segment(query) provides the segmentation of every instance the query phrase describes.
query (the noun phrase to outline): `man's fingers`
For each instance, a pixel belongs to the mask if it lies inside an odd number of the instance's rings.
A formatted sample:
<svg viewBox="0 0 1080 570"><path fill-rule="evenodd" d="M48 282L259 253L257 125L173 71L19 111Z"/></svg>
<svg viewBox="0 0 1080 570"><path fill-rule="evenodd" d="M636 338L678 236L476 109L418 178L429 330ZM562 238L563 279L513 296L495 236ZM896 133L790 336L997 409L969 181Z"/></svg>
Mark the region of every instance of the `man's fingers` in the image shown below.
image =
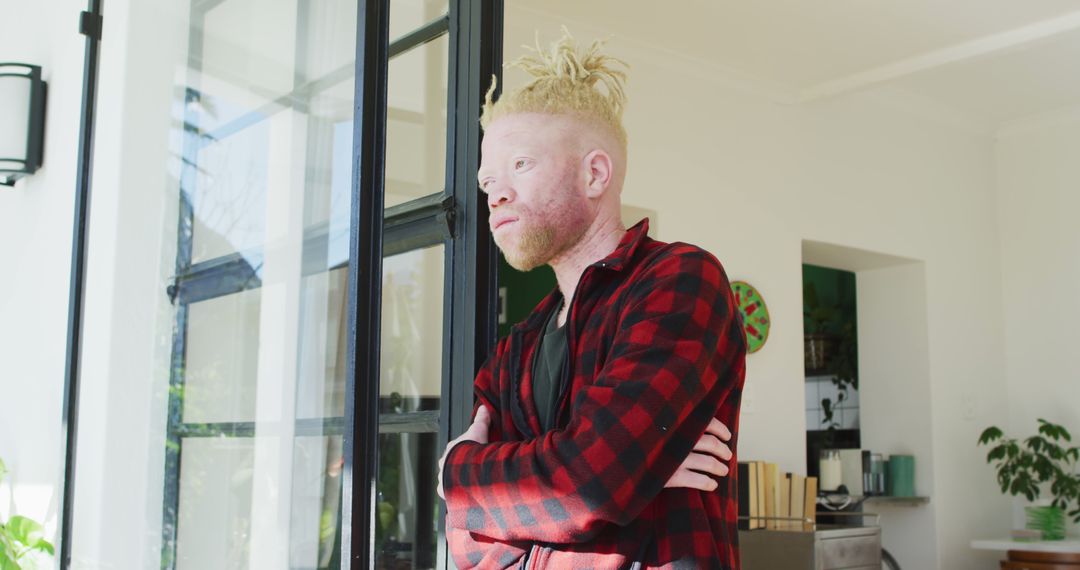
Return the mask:
<svg viewBox="0 0 1080 570"><path fill-rule="evenodd" d="M726 476L730 469L723 463L710 455L699 453L691 453L681 466L696 471L718 477Z"/></svg>
<svg viewBox="0 0 1080 570"><path fill-rule="evenodd" d="M490 413L488 409L484 405L480 405L474 418L473 423L477 423L490 424Z"/></svg>
<svg viewBox="0 0 1080 570"><path fill-rule="evenodd" d="M466 431L459 439L474 441L480 443L487 443L490 424L490 415L486 412L482 410L486 409L482 407L478 410L473 422Z"/></svg>
<svg viewBox="0 0 1080 570"><path fill-rule="evenodd" d="M693 450L700 453L707 453L722 460L730 460L733 455L729 447L714 436L706 432L698 441L694 446Z"/></svg>
<svg viewBox="0 0 1080 570"><path fill-rule="evenodd" d="M665 485L666 488L687 488L710 492L716 490L718 486L717 481L711 477L682 468L680 468Z"/></svg>
<svg viewBox="0 0 1080 570"><path fill-rule="evenodd" d="M440 459L438 465L438 471L437 492L438 496L445 501L445 498L442 486L442 477L445 459L445 452Z"/></svg>
<svg viewBox="0 0 1080 570"><path fill-rule="evenodd" d="M731 434L727 427L716 418L712 418L706 429L705 433L713 435L723 441L729 441L731 438Z"/></svg>

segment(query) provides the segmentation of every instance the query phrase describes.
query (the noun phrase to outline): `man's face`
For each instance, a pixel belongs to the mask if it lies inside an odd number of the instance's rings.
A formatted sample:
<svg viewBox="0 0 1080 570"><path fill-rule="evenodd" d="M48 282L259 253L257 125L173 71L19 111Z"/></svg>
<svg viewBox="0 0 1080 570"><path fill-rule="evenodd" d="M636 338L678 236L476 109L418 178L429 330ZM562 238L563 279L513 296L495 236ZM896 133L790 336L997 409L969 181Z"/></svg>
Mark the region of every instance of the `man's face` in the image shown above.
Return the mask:
<svg viewBox="0 0 1080 570"><path fill-rule="evenodd" d="M502 116L487 127L482 146L482 160L478 175L479 184L486 195L490 213L489 222L495 240L510 265L523 272L547 263L578 242L589 225L590 210L585 191L585 172L575 135L575 124L567 117L530 113Z"/></svg>

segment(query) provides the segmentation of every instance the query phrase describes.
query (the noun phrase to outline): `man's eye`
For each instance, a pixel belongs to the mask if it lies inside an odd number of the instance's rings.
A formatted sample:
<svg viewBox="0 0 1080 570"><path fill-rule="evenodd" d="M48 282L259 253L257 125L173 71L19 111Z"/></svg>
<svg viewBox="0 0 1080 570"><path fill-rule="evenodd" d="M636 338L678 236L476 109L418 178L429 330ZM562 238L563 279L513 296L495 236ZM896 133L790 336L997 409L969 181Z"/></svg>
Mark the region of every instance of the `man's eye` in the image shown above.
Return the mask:
<svg viewBox="0 0 1080 570"><path fill-rule="evenodd" d="M526 163L525 159L520 159L515 162L515 170L519 170L525 167Z"/></svg>

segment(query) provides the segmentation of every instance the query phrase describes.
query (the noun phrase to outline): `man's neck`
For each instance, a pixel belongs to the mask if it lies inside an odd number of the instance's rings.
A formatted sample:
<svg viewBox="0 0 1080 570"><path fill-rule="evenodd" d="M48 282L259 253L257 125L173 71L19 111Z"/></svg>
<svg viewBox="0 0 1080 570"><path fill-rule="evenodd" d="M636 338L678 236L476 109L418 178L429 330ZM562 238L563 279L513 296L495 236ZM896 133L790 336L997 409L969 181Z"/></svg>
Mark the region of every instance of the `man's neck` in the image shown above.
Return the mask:
<svg viewBox="0 0 1080 570"><path fill-rule="evenodd" d="M559 327L564 324L579 280L586 267L610 255L619 244L626 232L620 219L615 216L608 216L595 221L576 244L560 255L549 262L555 273L559 288L564 298L564 303L558 318Z"/></svg>

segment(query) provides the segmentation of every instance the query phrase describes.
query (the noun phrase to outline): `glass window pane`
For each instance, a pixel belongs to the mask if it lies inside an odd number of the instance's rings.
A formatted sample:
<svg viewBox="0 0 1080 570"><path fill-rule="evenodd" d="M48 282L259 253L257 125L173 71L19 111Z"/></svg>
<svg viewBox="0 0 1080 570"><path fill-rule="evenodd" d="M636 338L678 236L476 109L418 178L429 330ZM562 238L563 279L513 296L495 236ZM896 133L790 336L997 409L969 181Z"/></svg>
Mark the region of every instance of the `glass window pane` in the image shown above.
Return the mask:
<svg viewBox="0 0 1080 570"><path fill-rule="evenodd" d="M383 296L380 368L380 396L385 397L397 396L404 399L409 410L424 409L438 409L437 404L441 391L442 369L443 292L444 246L440 246L407 252L384 259L383 274ZM434 402L434 407L424 406L421 401Z"/></svg>
<svg viewBox="0 0 1080 570"><path fill-rule="evenodd" d="M208 112L204 126L211 131L221 129L245 115L264 107L293 88L296 56L300 31L297 26L298 6L297 0L280 0L271 6L257 0L229 0L215 3L201 14L197 10L191 24L201 31L201 42L190 47L199 58L197 73L201 92L207 96L200 102Z"/></svg>
<svg viewBox="0 0 1080 570"><path fill-rule="evenodd" d="M296 411L297 418L313 418L344 417L346 366L348 269L342 268L331 272L315 274L304 278L304 291L301 309L301 329Z"/></svg>
<svg viewBox="0 0 1080 570"><path fill-rule="evenodd" d="M438 38L399 55L389 62L388 92L385 206L389 207L423 196L444 191L445 184L447 79L449 36L445 34ZM399 38L448 12L448 3L444 0L392 1L390 18L391 40Z"/></svg>
<svg viewBox="0 0 1080 570"><path fill-rule="evenodd" d="M258 374L260 289L253 289L192 304L188 307L187 361L184 369L183 408L183 421L189 423L230 422L253 421Z"/></svg>
<svg viewBox="0 0 1080 570"><path fill-rule="evenodd" d="M254 458L254 441L249 438L185 438L182 444L184 457L180 474L176 569L181 570L201 570L209 568L249 568L253 496Z"/></svg>
<svg viewBox="0 0 1080 570"><path fill-rule="evenodd" d="M278 2L270 10L255 0L231 0L217 4L201 15L202 41L197 47L197 67L190 71L185 119L187 132L193 136L185 155L194 171L195 182L189 189L194 212L192 259L195 263L229 253L260 247L267 238L265 225L276 221L263 196L276 184L295 182L290 174L300 173L310 187L310 207L305 215L310 225L330 219L330 196L336 197L332 211L347 218L348 182L330 185L333 165L345 158L344 167L351 169L351 161L340 153L350 151L355 42L356 3L342 0L315 2ZM312 163L291 168L300 149L280 143L309 137L307 157ZM339 145L340 128L349 131L348 147Z"/></svg>
<svg viewBox="0 0 1080 570"><path fill-rule="evenodd" d="M380 464L377 484L376 541L376 568L389 570L433 568L436 553L438 500L436 489L437 474L436 433L402 433L379 435Z"/></svg>
<svg viewBox="0 0 1080 570"><path fill-rule="evenodd" d="M300 436L295 439L292 499L290 551L289 558L291 568L337 568L340 545L341 478L343 463L343 441L341 435L331 436Z"/></svg>
<svg viewBox="0 0 1080 570"><path fill-rule="evenodd" d="M192 262L196 263L228 254L258 247L265 238L265 204L268 179L269 141L273 135L270 122L262 121L239 132L217 140L204 139L195 154L197 167L197 182L189 196L195 213L193 233Z"/></svg>
<svg viewBox="0 0 1080 570"><path fill-rule="evenodd" d="M385 412L401 412L439 409L442 378L442 365L444 281L444 246L438 245L385 258L383 270L383 296L380 371L380 392ZM302 418L339 417L344 413L345 367L347 270L343 268L331 272L305 277L300 326L301 330L296 416Z"/></svg>
<svg viewBox="0 0 1080 570"><path fill-rule="evenodd" d="M178 469L175 488L166 481L165 525L168 530L170 508L176 508L174 543L178 568L328 568L337 563L346 350L348 247L351 208L352 144L356 3L350 0L259 2L255 0L229 0L192 13L188 73L181 75L185 99L180 194L190 208L179 212L179 228L190 227L190 241L181 230L175 264L183 277L175 340L180 365L173 372L171 402L181 412L167 430L179 443L167 451L167 469ZM247 276L241 292L236 292L237 273Z"/></svg>

